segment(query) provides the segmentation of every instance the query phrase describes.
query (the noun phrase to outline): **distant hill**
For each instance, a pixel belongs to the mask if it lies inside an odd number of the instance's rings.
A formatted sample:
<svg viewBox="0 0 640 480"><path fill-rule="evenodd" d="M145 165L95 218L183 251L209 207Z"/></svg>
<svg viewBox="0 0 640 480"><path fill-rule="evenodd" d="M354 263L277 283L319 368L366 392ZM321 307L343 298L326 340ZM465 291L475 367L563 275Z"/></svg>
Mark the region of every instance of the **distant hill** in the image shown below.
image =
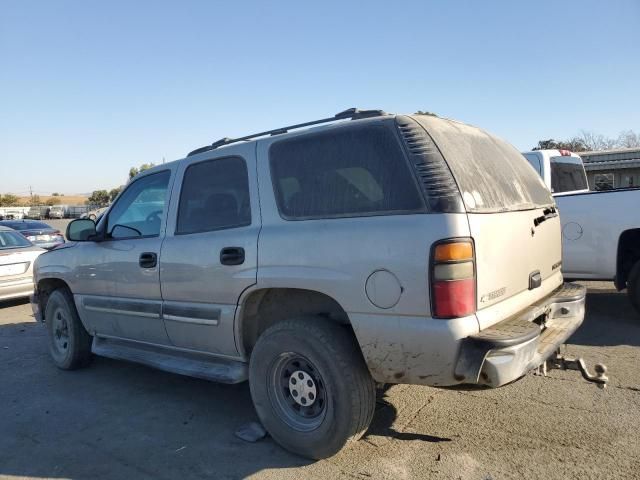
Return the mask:
<svg viewBox="0 0 640 480"><path fill-rule="evenodd" d="M45 195L40 195L41 204L46 205L49 198L57 198L60 200L59 204L64 205L84 205L88 198L88 195L67 195L54 197ZM18 196L19 204L27 206L30 205L31 200L30 196Z"/></svg>

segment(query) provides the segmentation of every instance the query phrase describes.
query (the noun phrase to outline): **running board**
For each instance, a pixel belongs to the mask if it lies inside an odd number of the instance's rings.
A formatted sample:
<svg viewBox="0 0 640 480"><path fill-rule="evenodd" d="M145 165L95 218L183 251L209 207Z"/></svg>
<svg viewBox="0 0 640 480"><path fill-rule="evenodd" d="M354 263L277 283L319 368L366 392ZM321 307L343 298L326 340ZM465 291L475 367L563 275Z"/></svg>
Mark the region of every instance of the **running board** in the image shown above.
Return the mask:
<svg viewBox="0 0 640 480"><path fill-rule="evenodd" d="M241 362L187 352L171 350L156 346L105 338L93 337L92 352L97 355L118 360L123 360L141 364L165 371L178 374L222 383L233 384L248 380L248 365Z"/></svg>

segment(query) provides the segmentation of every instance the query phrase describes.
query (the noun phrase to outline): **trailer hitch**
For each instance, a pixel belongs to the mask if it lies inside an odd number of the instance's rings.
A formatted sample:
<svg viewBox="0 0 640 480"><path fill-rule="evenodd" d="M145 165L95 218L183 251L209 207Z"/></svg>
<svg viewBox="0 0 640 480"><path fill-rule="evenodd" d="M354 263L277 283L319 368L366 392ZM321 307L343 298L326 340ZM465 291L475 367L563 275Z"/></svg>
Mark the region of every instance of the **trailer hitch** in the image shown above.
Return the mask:
<svg viewBox="0 0 640 480"><path fill-rule="evenodd" d="M576 358L568 357L560 353L559 349L554 355L541 365L540 370L545 377L548 369L573 370L579 371L584 379L589 382L596 383L599 388L606 388L609 379L606 373L608 368L603 364L598 363L594 365L595 374L591 374L584 360L580 357Z"/></svg>

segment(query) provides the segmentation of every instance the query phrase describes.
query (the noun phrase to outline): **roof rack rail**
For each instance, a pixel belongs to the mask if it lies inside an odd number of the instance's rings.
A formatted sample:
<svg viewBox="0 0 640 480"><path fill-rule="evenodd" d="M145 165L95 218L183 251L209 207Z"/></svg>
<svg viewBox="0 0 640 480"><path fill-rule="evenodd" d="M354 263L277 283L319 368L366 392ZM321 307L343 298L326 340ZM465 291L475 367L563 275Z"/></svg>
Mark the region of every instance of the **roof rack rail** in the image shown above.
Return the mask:
<svg viewBox="0 0 640 480"><path fill-rule="evenodd" d="M216 141L210 145L204 146L190 152L187 157L215 149L219 147L233 143L249 140L268 135L272 136L286 133L291 130L345 119L349 119L353 120L388 115L382 110L362 110L355 108L350 108L338 113L332 117L325 118L318 120L292 125L245 136L233 139L226 137Z"/></svg>

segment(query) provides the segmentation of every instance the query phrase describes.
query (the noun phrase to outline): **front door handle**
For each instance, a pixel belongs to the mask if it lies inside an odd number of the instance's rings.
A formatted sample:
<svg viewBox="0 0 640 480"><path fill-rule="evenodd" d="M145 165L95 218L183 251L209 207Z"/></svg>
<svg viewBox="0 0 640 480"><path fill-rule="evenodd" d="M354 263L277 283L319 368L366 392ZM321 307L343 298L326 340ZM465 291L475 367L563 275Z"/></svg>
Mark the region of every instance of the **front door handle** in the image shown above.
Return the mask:
<svg viewBox="0 0 640 480"><path fill-rule="evenodd" d="M139 261L139 266L143 268L152 268L156 267L157 263L157 254L153 252L144 252L140 254Z"/></svg>
<svg viewBox="0 0 640 480"><path fill-rule="evenodd" d="M226 247L221 250L220 255L220 263L223 265L239 265L244 263L245 257L245 253L244 248L240 247Z"/></svg>

